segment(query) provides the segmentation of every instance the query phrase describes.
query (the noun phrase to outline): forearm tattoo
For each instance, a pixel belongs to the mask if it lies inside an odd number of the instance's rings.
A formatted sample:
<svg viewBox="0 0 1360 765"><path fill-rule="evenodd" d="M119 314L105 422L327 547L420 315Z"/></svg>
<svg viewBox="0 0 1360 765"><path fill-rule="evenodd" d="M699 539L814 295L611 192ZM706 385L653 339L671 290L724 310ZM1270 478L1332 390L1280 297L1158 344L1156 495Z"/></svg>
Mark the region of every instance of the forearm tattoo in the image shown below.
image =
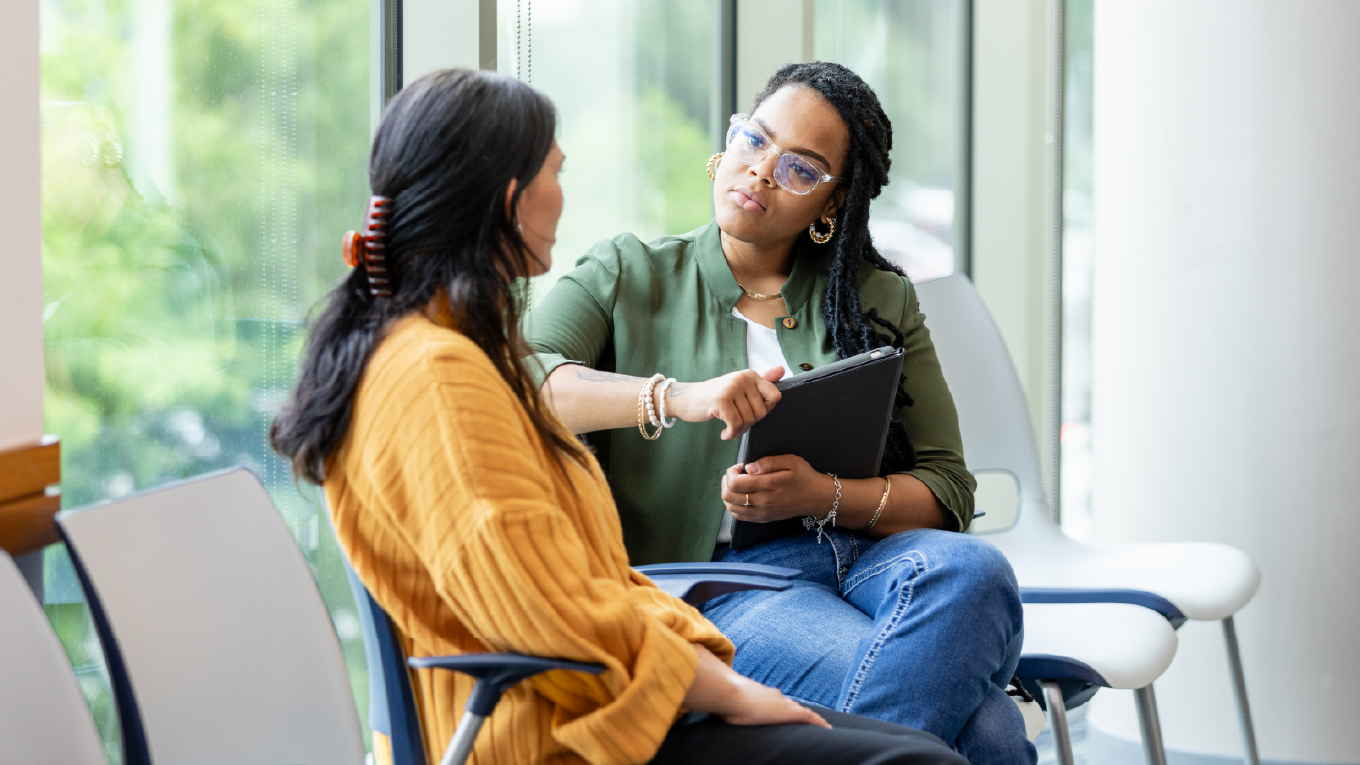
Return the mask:
<svg viewBox="0 0 1360 765"><path fill-rule="evenodd" d="M636 377L610 372L598 370L581 365L576 365L578 379L588 382L613 383L624 382L638 384L645 382L645 378ZM675 382L668 389L668 397L672 399L682 396L693 387L693 383Z"/></svg>
<svg viewBox="0 0 1360 765"><path fill-rule="evenodd" d="M577 369L578 378L585 381L592 382L640 382L641 378L609 372L602 371L583 366L578 366Z"/></svg>

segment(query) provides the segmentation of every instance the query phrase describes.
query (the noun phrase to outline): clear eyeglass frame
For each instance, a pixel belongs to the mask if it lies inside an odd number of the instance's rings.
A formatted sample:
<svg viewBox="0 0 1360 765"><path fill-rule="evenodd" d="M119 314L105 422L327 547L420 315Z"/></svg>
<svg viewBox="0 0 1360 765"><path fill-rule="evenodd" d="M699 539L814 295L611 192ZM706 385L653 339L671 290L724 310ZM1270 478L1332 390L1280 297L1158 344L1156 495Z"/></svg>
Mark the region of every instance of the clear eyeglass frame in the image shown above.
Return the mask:
<svg viewBox="0 0 1360 765"><path fill-rule="evenodd" d="M725 143L727 154L749 166L754 166L771 155L779 157L773 174L775 180L781 188L797 195L807 195L823 182L844 181L844 177L832 176L814 160L798 154L784 151L777 146L766 132L745 113L732 115ZM743 132L759 137L765 144L764 149L748 145L734 146L734 142Z"/></svg>

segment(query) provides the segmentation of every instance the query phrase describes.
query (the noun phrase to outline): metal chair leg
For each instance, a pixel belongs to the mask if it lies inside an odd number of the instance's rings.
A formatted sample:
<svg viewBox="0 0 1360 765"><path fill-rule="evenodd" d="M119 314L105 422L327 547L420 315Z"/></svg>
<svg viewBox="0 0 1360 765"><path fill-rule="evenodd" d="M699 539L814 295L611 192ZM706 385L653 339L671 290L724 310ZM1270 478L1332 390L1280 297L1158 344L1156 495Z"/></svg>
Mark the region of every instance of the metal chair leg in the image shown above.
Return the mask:
<svg viewBox="0 0 1360 765"><path fill-rule="evenodd" d="M1140 726L1149 765L1167 765L1167 761L1161 732L1158 711L1153 686L1149 685L1135 690L1135 694Z"/></svg>
<svg viewBox="0 0 1360 765"><path fill-rule="evenodd" d="M441 760L440 765L463 765L467 761L479 732L486 718L468 711L463 716Z"/></svg>
<svg viewBox="0 0 1360 765"><path fill-rule="evenodd" d="M1054 742L1058 765L1074 765L1074 755L1062 692L1057 683L1049 681L1040 681L1043 690L1052 730L1052 737Z"/></svg>
<svg viewBox="0 0 1360 765"><path fill-rule="evenodd" d="M1221 620L1233 678L1234 692L1239 715L1244 748L1245 765L1260 765L1253 722L1248 701L1243 666L1233 616Z"/></svg>

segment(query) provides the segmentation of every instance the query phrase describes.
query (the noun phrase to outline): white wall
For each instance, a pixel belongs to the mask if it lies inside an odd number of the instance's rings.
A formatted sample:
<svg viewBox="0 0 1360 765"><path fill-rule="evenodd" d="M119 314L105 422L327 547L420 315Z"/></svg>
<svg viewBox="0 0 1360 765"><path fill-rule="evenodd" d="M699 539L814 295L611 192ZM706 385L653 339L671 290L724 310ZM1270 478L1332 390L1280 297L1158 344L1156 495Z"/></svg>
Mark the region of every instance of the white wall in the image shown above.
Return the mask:
<svg viewBox="0 0 1360 765"><path fill-rule="evenodd" d="M1094 304L1094 533L1097 541L1211 540L1247 550L1262 569L1262 588L1237 621L1263 758L1291 761L1360 762L1360 596L1360 299L1360 102L1355 79L1360 66L1360 3L1349 0L1233 0L1100 2L1095 17L1095 178L1096 264ZM1179 656L1157 688L1167 742L1172 747L1235 755L1241 752L1218 625L1190 624L1183 629ZM1137 736L1130 703L1104 691L1091 707L1092 727Z"/></svg>
<svg viewBox="0 0 1360 765"><path fill-rule="evenodd" d="M43 432L43 390L41 232L39 124L38 2L25 0L6 5L7 40L0 48L0 103L5 105L5 117L0 122L0 179L0 208L5 211L5 237L0 252L0 269L4 282L4 294L0 298L0 450L40 439Z"/></svg>

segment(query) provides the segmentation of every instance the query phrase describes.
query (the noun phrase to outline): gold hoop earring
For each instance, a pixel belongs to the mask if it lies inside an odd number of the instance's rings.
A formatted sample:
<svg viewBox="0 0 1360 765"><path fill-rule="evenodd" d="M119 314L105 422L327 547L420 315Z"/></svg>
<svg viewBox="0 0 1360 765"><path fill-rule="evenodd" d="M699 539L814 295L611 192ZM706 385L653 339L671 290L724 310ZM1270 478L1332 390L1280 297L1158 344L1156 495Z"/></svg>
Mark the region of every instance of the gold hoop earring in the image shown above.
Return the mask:
<svg viewBox="0 0 1360 765"><path fill-rule="evenodd" d="M713 155L709 160L707 164L707 173L710 180L716 180L716 175L715 170L723 155L722 151Z"/></svg>
<svg viewBox="0 0 1360 765"><path fill-rule="evenodd" d="M824 234L819 233L816 229L816 221L809 225L808 229L810 237L814 243L821 245L828 243L833 237L835 233L835 224L833 219L826 221L830 229Z"/></svg>

